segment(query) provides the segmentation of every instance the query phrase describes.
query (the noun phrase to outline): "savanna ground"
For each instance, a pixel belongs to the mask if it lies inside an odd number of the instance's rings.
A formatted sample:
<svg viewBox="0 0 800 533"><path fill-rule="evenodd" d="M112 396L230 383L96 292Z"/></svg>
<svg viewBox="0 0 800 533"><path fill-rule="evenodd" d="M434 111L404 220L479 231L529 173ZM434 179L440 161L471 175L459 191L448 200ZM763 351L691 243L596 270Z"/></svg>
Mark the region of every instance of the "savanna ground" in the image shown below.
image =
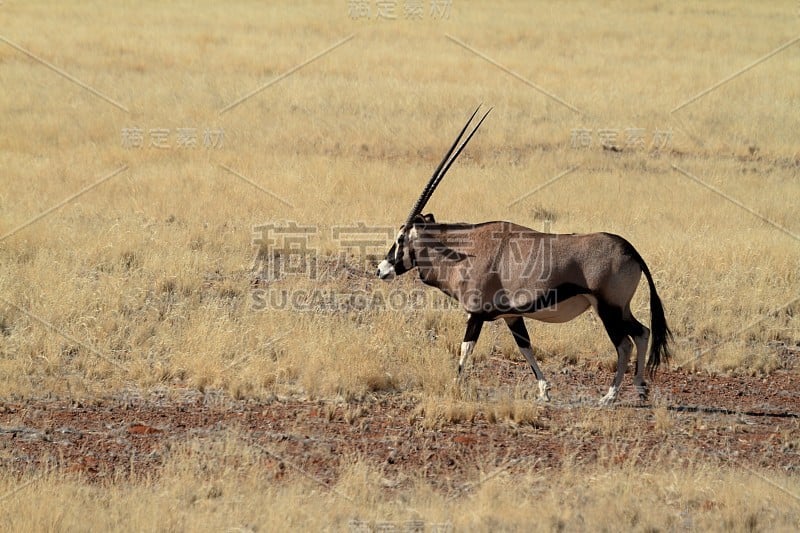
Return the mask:
<svg viewBox="0 0 800 533"><path fill-rule="evenodd" d="M0 526L4 530L514 530L797 530L800 526L800 320L800 151L800 4L733 2L572 4L453 2L235 3L0 3L0 416ZM470 111L481 101L495 110L427 206L441 221L507 220L558 233L611 231L633 242L652 270L675 337L673 362L660 370L647 403L637 402L627 374L621 401L612 409L595 406L611 381L615 355L597 318L590 312L565 325L529 324L536 354L553 387L551 405L534 402L535 383L504 326L485 327L463 388L451 381L466 316L408 275L387 286L374 280L374 254L384 253L428 175ZM634 299L634 313L649 323L645 284Z"/></svg>

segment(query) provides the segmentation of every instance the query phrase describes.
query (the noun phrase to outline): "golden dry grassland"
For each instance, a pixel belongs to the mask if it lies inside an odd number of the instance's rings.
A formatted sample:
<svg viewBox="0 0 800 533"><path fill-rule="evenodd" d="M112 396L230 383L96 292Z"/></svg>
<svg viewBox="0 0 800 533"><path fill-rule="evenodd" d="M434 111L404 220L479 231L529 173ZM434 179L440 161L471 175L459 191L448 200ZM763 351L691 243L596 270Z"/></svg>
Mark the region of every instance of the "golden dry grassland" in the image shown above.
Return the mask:
<svg viewBox="0 0 800 533"><path fill-rule="evenodd" d="M796 476L773 474L768 478L750 472L713 468L684 460L680 469L643 469L633 461L614 464L610 461L588 470L567 464L559 471L539 472L532 465L513 475L495 469L475 472L474 481L460 487L464 494L445 495L433 489L424 479L411 480L411 489L395 491L377 469L354 458L332 488L324 488L301 474L290 472L282 483L264 475L262 452L228 435L213 441L193 441L175 450L159 480L96 486L56 474L44 474L21 486L17 479L0 479L2 490L14 490L13 497L4 503L2 523L6 531L62 531L111 530L160 531L284 531L288 530L341 531L438 531L792 531L797 529L797 499L775 487L796 485ZM680 462L678 457L661 457L663 462ZM87 509L96 512L87 520Z"/></svg>
<svg viewBox="0 0 800 533"><path fill-rule="evenodd" d="M255 306L254 289L372 295L420 288L410 276L384 286L372 277L372 267L348 249L347 269L330 267L343 249L332 232L342 226L397 228L448 144L477 103L495 109L427 206L442 221L508 220L557 232L613 231L632 241L651 267L676 340L674 363L702 372L767 375L790 364L800 342L800 138L800 45L797 41L686 105L682 105L800 35L797 2L667 2L553 3L452 1L446 14L432 13L426 0L420 20L407 18L399 1L396 20L380 19L373 1L369 18L355 17L353 2L334 2L143 3L1 2L0 15L0 396L7 398L95 398L133 389L214 389L244 400L278 396L352 399L383 390L412 395L431 405L450 398L454 359L466 319L459 309L396 310L378 306L325 312ZM797 474L768 478L692 464L678 472L664 465L644 475L625 466L586 472L568 468L541 480L535 471L492 479L469 498L450 500L420 483L411 492L386 496L369 465L359 462L338 481L349 493L364 495L364 507L316 489L301 477L281 486L261 478L253 461L226 463L232 455L252 453L233 438L217 447L175 454L158 480L98 488L55 472L34 478L2 506L13 529L82 530L91 514L94 529L218 529L264 524L264 509L279 509L265 528L348 528L348 519L451 522L459 529L524 529L534 517L542 529L618 529L617 511L626 517L625 529L757 529L766 523L789 530L798 525L798 503L772 483L798 487ZM259 285L254 275L254 227L291 222L312 228L320 276L289 275ZM546 371L614 358L598 319L589 312L567 325L530 327L535 350ZM666 500L703 510L708 522L683 524L673 515L648 515L652 502ZM487 328L474 356L479 360L491 351L517 359L513 341L499 329ZM618 131L621 151L602 149L602 130ZM647 291L640 289L633 311L648 323ZM624 146L625 132L633 127L643 133L644 146ZM218 461L210 472L199 467L198 457ZM190 128L196 131L194 147L180 144ZM589 133L589 147L574 141L582 129ZM497 400L527 416L515 399ZM3 492L19 485L19 479L6 477ZM142 132L142 147L130 136Z"/></svg>

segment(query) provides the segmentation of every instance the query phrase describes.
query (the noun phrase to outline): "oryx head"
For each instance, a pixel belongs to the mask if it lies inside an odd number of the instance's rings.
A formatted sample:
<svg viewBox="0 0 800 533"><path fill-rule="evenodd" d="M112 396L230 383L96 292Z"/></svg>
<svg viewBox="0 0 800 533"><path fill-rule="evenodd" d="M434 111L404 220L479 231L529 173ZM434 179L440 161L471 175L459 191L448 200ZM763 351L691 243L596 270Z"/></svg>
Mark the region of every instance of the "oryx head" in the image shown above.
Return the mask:
<svg viewBox="0 0 800 533"><path fill-rule="evenodd" d="M483 116L461 146L456 149L468 127L476 115L480 107L478 106L466 123L438 166L413 207L405 223L401 226L394 243L384 260L379 264L377 274L380 279L389 280L396 275L401 275L416 266L413 250L411 244L416 235L415 224L435 222L432 214L422 215L421 212L444 176L488 115L491 109Z"/></svg>

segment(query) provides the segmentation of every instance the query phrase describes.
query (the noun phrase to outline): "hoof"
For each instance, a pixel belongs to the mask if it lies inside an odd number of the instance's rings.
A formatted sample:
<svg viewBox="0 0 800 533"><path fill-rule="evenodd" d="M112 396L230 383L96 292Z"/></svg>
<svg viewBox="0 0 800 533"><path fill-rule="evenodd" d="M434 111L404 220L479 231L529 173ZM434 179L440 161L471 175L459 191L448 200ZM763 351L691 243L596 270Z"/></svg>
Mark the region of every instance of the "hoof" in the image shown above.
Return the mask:
<svg viewBox="0 0 800 533"><path fill-rule="evenodd" d="M649 390L648 385L644 384L640 386L636 386L636 389L638 393L639 399L641 402L645 402L648 400L649 394Z"/></svg>
<svg viewBox="0 0 800 533"><path fill-rule="evenodd" d="M614 403L617 399L618 389L611 387L606 395L600 399L599 404L602 406L608 406Z"/></svg>
<svg viewBox="0 0 800 533"><path fill-rule="evenodd" d="M599 400L599 405L604 406L609 406L615 403L616 399L616 397L610 397L606 395Z"/></svg>

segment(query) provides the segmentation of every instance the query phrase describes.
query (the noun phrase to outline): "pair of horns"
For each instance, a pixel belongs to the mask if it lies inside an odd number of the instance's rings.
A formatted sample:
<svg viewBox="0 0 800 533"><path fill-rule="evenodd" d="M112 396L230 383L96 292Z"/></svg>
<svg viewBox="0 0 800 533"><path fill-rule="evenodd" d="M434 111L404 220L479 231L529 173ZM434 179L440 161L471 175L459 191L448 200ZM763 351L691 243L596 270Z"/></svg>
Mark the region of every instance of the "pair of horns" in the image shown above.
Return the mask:
<svg viewBox="0 0 800 533"><path fill-rule="evenodd" d="M433 193L451 166L461 153L493 108L491 108L486 112L466 139L456 151L456 149L470 124L478 112L481 106L479 105L470 117L460 132L455 141L447 152L423 190L423 192L414 205L405 223L405 227L409 228L415 217L420 214Z"/></svg>

